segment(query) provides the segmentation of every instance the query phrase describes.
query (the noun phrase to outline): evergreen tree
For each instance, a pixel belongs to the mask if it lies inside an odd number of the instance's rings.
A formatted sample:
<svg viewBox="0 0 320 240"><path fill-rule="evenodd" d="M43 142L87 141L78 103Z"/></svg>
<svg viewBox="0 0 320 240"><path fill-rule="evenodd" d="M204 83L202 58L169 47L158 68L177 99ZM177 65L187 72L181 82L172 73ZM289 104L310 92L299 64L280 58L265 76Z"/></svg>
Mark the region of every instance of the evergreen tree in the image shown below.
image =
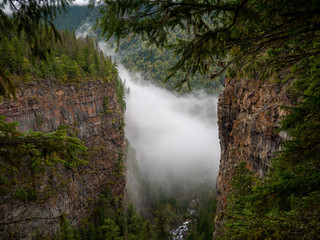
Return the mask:
<svg viewBox="0 0 320 240"><path fill-rule="evenodd" d="M142 231L140 240L153 240L154 238L154 234L151 223L147 220L148 221L145 221L142 227L141 231Z"/></svg>
<svg viewBox="0 0 320 240"><path fill-rule="evenodd" d="M119 240L120 238L120 229L112 219L108 218L106 220L105 218L104 224L101 228L104 233L105 240Z"/></svg>
<svg viewBox="0 0 320 240"><path fill-rule="evenodd" d="M160 205L156 211L155 212L155 229L156 239L159 240L166 240L168 239L170 235L169 230L169 224L171 221L171 217L169 213L170 211L168 208L168 206Z"/></svg>
<svg viewBox="0 0 320 240"><path fill-rule="evenodd" d="M52 0L48 1L30 0L3 0L0 6L0 42L4 38L21 37L19 36L24 35L27 42L31 49L32 55L44 58L47 53L50 52L50 41L53 37L57 40L59 40L59 34L55 27L54 28L53 19L57 13L64 9L73 0ZM10 55L5 58L1 57L0 62L2 66L0 66L0 94L8 96L15 94L15 89L10 77L6 75L5 71L7 67L6 63L13 61L15 59L9 58ZM6 7L8 7L11 11L10 15L6 13Z"/></svg>
<svg viewBox="0 0 320 240"><path fill-rule="evenodd" d="M320 61L319 57L311 60L309 69L305 74L301 73L299 80L295 83L299 93L303 94L297 106L288 108L289 113L282 122L280 130L287 131L293 138L284 142L283 149L272 162L272 168L263 182L259 182L253 172L247 170L242 163L235 174L232 183L233 192L228 201L228 215L225 232L221 239L311 239L318 239L320 232L320 205L318 200L320 196L320 142L319 138L320 130L320 85L318 71L314 71L319 65Z"/></svg>
<svg viewBox="0 0 320 240"><path fill-rule="evenodd" d="M209 72L213 77L221 73L228 67L236 67L245 68L253 74L264 69L266 73L283 69L307 57L320 54L320 50L318 42L320 19L320 9L319 2L315 0L306 1L300 0L286 0L282 1L276 0L265 1L245 0L226 1L208 0L183 0L179 1L171 0L166 1L158 0L153 1L143 0L121 0L117 1L105 0L100 9L102 16L100 22L102 33L108 39L114 36L118 39L124 39L131 34L138 34L150 43L160 46L170 45L180 57L178 62L171 69L171 76L181 69L187 78L182 81L187 81L189 75L193 75L197 72L204 73L210 71L210 66L216 63L221 66L220 71ZM169 41L171 29L182 28L186 34L172 44Z"/></svg>

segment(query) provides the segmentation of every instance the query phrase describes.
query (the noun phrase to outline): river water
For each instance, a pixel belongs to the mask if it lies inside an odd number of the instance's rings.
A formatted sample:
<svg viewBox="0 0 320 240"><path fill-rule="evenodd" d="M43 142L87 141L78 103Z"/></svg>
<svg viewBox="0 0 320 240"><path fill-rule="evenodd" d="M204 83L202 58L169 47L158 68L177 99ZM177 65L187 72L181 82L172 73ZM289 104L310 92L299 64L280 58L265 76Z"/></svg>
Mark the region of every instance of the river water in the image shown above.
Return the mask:
<svg viewBox="0 0 320 240"><path fill-rule="evenodd" d="M190 220L183 222L182 226L181 224L177 229L171 231L171 232L173 236L173 240L183 240L185 235L186 235L189 229L188 226L191 222Z"/></svg>

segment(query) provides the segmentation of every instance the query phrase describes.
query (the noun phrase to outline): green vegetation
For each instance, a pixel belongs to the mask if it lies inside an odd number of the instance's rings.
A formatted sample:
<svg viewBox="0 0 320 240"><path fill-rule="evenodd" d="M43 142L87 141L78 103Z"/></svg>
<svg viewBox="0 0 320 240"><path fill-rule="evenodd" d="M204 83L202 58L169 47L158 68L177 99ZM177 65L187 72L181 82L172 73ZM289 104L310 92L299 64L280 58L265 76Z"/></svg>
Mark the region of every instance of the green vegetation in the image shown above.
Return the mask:
<svg viewBox="0 0 320 240"><path fill-rule="evenodd" d="M319 223L320 211L319 199L320 195L320 142L319 138L320 130L320 92L319 71L320 57L316 56L305 60L311 68L300 74L294 85L302 100L294 107L286 108L289 113L282 122L279 130L288 132L293 139L284 142L283 149L272 162L272 168L263 182L258 181L254 173L246 169L244 162L239 166L234 176L232 184L233 192L229 198L226 228L222 239L317 239L320 233Z"/></svg>
<svg viewBox="0 0 320 240"><path fill-rule="evenodd" d="M110 58L105 58L102 52L98 50L96 41L88 37L77 39L74 32L66 31L59 33L52 24L53 17L70 2L65 0L49 3L40 3L36 1L3 1L12 9L12 16L7 16L4 12L4 5L0 6L1 19L0 56L0 93L6 97L15 96L15 87L20 85L24 86L45 81L50 81L61 84L72 83L79 87L78 83L90 81L102 81L113 82L116 86L119 103L124 110L124 88L118 76L116 65ZM61 164L68 168L74 168L81 164L87 163L80 158L86 151L85 143L74 137L70 137L70 131L62 126L57 131L50 133L44 133L30 130L24 133L20 132L16 129L18 123L6 123L4 115L0 120L0 173L1 195L13 194L15 198L25 200L33 200L37 198L37 194L31 194L30 189L34 190L45 173L56 174L56 166ZM54 194L53 184L49 183L46 187L50 195ZM43 122L42 116L36 116L36 123L39 127ZM40 196L41 201L48 196ZM60 182L57 187L64 185L58 178Z"/></svg>
<svg viewBox="0 0 320 240"><path fill-rule="evenodd" d="M284 142L283 149L272 162L272 167L265 178L260 180L241 163L232 181L233 192L228 199L226 221L222 239L318 239L320 231L319 224L320 209L319 204L320 180L319 176L320 150L319 136L320 132L320 93L319 58L320 10L318 1L285 0L257 1L251 0L217 1L212 0L198 1L183 0L179 1L131 1L123 0L117 1L105 0L106 5L102 6L100 11L104 14L100 22L103 34L108 38L116 36L118 40L125 39L132 34L137 34L150 43L162 47L172 46L179 58L169 77L182 71L185 75L183 82L197 73L215 76L220 74L226 69L229 77L245 79L249 78L264 81L270 78L275 84L290 83L289 92L297 102L295 107L287 108L288 114L282 122L279 131L287 131L292 139ZM174 44L170 43L172 30L178 27L185 31L189 38L179 38ZM214 71L209 67L215 64L222 67Z"/></svg>
<svg viewBox="0 0 320 240"><path fill-rule="evenodd" d="M37 199L37 195L36 191L32 188L27 188L23 189L17 189L15 193L14 192L14 197L17 199L23 200L28 201L26 200L32 201L30 200L35 200Z"/></svg>
<svg viewBox="0 0 320 240"><path fill-rule="evenodd" d="M296 106L287 109L289 113L282 122L279 130L288 132L292 138L284 143L283 149L272 162L272 167L264 179L260 180L241 163L238 168L232 182L233 191L228 201L225 229L221 239L317 239L320 233L319 223L320 171L320 84L319 79L320 55L320 10L318 1L286 0L281 1L275 0L266 1L246 0L223 1L209 0L200 1L184 0L179 1L145 0L105 0L100 9L101 16L100 25L103 35L109 39L114 37L125 40L119 47L125 50L147 43L160 47L169 47L171 50L157 50L149 48L136 54L132 51L124 61L132 68L134 63L152 77L162 79L167 67L172 67L168 77L182 76L180 87L183 83L192 84L192 78L203 74L212 79L226 70L229 77L263 80L269 78L278 83L291 82L290 90L297 100ZM4 95L15 94L11 79L22 78L25 82L50 78L60 82L78 82L84 79L110 79L116 77L116 71L111 60L104 60L102 54L95 50L96 45L91 39L76 40L75 35L66 32L59 35L51 23L57 9L39 1L15 1L23 7L14 8L13 1L5 1L0 7L1 50L0 55L0 93ZM61 239L167 239L173 210L165 195L159 191L159 195L166 199L156 198L154 203L161 202L156 211L153 224L145 220L129 207L127 214L123 213L122 203L108 192L101 196L97 216L78 230L73 230L66 221L61 221ZM82 149L81 143L60 131L47 135L38 132L20 133L15 130L16 125L8 124L1 120L2 143L7 145L1 148L3 158L1 163L10 171L0 173L1 185L9 185L10 177L18 172L19 163L23 160L32 174L40 172L43 165L50 165L57 161L73 167L73 159L78 163L78 156L68 152L71 161L59 157L60 152L67 154L57 142L69 146L74 153ZM207 209L203 206L201 212L188 239L207 239L213 229L206 223L214 217L207 212L215 209L211 204ZM26 201L36 198L29 185L15 191L15 197ZM123 97L124 89L119 85L117 89L118 101L124 110ZM13 14L11 18L3 13L6 3L13 8ZM57 1L55 6L66 6L69 1ZM178 58L170 57L172 48ZM61 38L66 47L56 40ZM170 196L170 202L175 203L175 199ZM141 39L135 38L134 34L140 35Z"/></svg>
<svg viewBox="0 0 320 240"><path fill-rule="evenodd" d="M38 1L38 0L33 1L29 0L26 1L22 0L3 0L0 5L0 35L1 47L3 42L9 41L13 38L19 39L22 35L29 49L32 50L28 52L33 56L39 57L41 59L45 59L46 54L50 53L51 47L51 39L59 40L60 37L53 23L53 20L57 13L63 11L67 5L71 3L71 0ZM16 59L11 58L12 53L8 55L2 54L3 48L0 51L1 56L0 59L0 94L7 96L14 96L15 92L15 87L12 82L12 80L6 73L7 66L5 66ZM6 15L6 8L10 9L11 13ZM10 50L15 50L14 48ZM22 49L17 49L21 51Z"/></svg>
<svg viewBox="0 0 320 240"><path fill-rule="evenodd" d="M182 82L189 81L189 76L193 76L197 73L210 75L214 77L222 73L229 67L229 71L240 75L246 72L257 78L263 72L269 76L308 57L319 54L319 44L317 44L319 36L319 6L317 1L288 0L282 1L275 0L269 1L242 0L228 1L205 0L201 1L182 0L177 2L172 0L166 1L158 0L152 1L144 0L122 1L104 0L105 4L99 8L102 15L100 22L102 33L108 39L115 37L119 40L135 34L139 35L148 43L161 47L168 47L173 48L179 59L171 69L170 77L181 71L185 76ZM172 30L179 28L184 32L179 38L172 38ZM213 70L212 66L222 66Z"/></svg>
<svg viewBox="0 0 320 240"><path fill-rule="evenodd" d="M117 78L117 70L114 62L109 58L105 58L102 52L97 49L97 45L91 38L87 37L83 39L77 39L74 33L66 31L60 33L61 41L56 42L54 38L49 39L50 47L50 53L46 53L42 58L32 56L32 48L29 46L24 33L20 38L16 36L8 38L3 37L0 42L0 59L10 59L10 61L1 61L0 64L4 74L11 79L21 79L26 83L35 81L48 80L53 80L59 83L74 82L84 82L84 81L100 79L105 81Z"/></svg>
<svg viewBox="0 0 320 240"><path fill-rule="evenodd" d="M103 195L101 195L91 218L83 222L80 228L74 228L70 225L65 217L61 220L60 234L53 239L70 240L85 240L89 239L94 240L122 240L126 239L135 240L158 240L164 238L157 238L156 232L158 228L138 214L132 204L129 205L126 212L124 212L121 200L113 197L108 187Z"/></svg>
<svg viewBox="0 0 320 240"><path fill-rule="evenodd" d="M216 202L216 196L214 188L214 181L203 182L195 181L189 176L177 179L173 176L168 175L167 180L158 182L151 175L151 177L139 168L136 156L135 151L127 141L127 154L130 158L127 161L127 167L130 171L128 181L128 196L133 202L144 217L150 220L155 229L156 239L169 239L170 231L176 228L186 221L192 221L188 226L189 230L187 234L190 240L197 239L202 235L202 237L211 237L202 239L212 239ZM190 210L194 210L194 213L190 213ZM130 181L134 182L133 186ZM131 174L135 177L130 177Z"/></svg>
<svg viewBox="0 0 320 240"><path fill-rule="evenodd" d="M17 171L21 163L26 159L28 159L29 171L35 172L44 165L52 166L57 162L61 163L68 167L74 167L80 164L84 164L85 162L79 158L79 154L84 153L86 149L83 142L76 138L67 136L67 129L58 129L56 132L46 133L35 131L29 131L24 133L17 130L18 122L9 123L5 122L5 117L1 116L0 119L0 139L1 145L0 152L1 168L5 168L5 171L9 172L13 172Z"/></svg>
<svg viewBox="0 0 320 240"><path fill-rule="evenodd" d="M118 52L121 63L128 69L132 71L141 73L144 78L149 81L152 81L170 90L178 90L181 92L189 92L191 89L196 90L203 89L207 92L216 94L221 90L223 81L223 75L216 79L212 79L207 75L203 76L199 74L189 78L189 81L182 85L176 84L185 76L181 72L173 76L169 79L166 79L169 73L169 69L176 64L179 58L175 56L172 49L161 49L154 46L148 46L140 37L128 37L120 42ZM177 38L181 32L177 30L173 30L171 33L173 39Z"/></svg>
<svg viewBox="0 0 320 240"><path fill-rule="evenodd" d="M124 112L126 108L125 95L125 86L123 82L121 80L119 76L115 76L116 82L116 90L117 100L119 104L121 109L122 109Z"/></svg>
<svg viewBox="0 0 320 240"><path fill-rule="evenodd" d="M192 219L191 227L186 239L187 240L201 240L212 239L214 228L214 219L216 215L216 194L211 185L204 184L204 185L200 187L195 211L195 215Z"/></svg>
<svg viewBox="0 0 320 240"><path fill-rule="evenodd" d="M66 215L62 218L59 235L54 239L69 240L85 240L89 239L94 240L122 240L126 239L135 240L168 240L171 236L170 232L175 217L176 217L172 207L168 204L159 205L154 212L154 218L147 220L136 212L134 205L132 203L127 206L126 211L123 210L122 201L112 196L112 194L108 187L105 192L101 195L91 218L85 220L79 228L75 228L68 223ZM193 225L193 229L189 239L211 239L213 230L212 226L213 222L207 222L215 217L205 210L214 210L214 202L210 202L214 196L211 191L209 199L207 196L207 186L202 189L201 197L198 202L198 208L202 211L198 213ZM201 234L202 238L196 238ZM209 205L205 204L210 201Z"/></svg>
<svg viewBox="0 0 320 240"><path fill-rule="evenodd" d="M153 81L158 84L170 90L173 90L178 87L177 84L178 80L184 77L182 73L169 79L164 81L169 73L168 69L174 65L178 60L172 49L160 49L155 46L147 45L144 40L139 37L128 36L120 42L117 53L120 61L127 69L141 73L143 77L149 81ZM89 9L88 7L82 6L67 7L68 13L63 13L57 17L55 21L57 29L63 30L67 29L71 30L78 29L84 24L88 24L93 28L98 17L99 17L98 8ZM212 79L208 76L202 76L199 74L190 78L189 85L185 84L180 90L182 92L190 91L189 87L193 89L205 89L205 91L212 93L218 93L222 87L223 79L222 75L219 79ZM172 30L172 39L179 37L181 37L182 31ZM100 39L99 34L102 31L98 28L96 31L95 38ZM109 47L114 48L113 38L109 43ZM68 23L77 23L74 25ZM79 11L79 15L75 14Z"/></svg>
<svg viewBox="0 0 320 240"><path fill-rule="evenodd" d="M74 168L87 162L79 157L87 152L83 142L76 138L67 135L67 130L62 128L52 133L46 133L34 131L21 132L16 129L18 125L16 122L10 123L5 122L5 117L1 116L0 119L0 193L1 197L14 191L14 197L25 201L37 199L37 194L35 189L41 175L47 170L53 168L58 164L61 164L68 168Z"/></svg>

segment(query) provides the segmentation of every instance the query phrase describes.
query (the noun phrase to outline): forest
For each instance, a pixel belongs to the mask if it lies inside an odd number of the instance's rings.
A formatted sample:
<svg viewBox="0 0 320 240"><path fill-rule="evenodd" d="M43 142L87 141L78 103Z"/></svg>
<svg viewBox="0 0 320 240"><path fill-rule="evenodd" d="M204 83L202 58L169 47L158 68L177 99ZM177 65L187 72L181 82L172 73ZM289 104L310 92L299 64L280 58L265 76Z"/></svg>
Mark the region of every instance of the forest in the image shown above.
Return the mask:
<svg viewBox="0 0 320 240"><path fill-rule="evenodd" d="M104 81L117 77L117 71L115 67L115 63L109 58L105 58L102 52L98 50L96 41L88 37L81 39L77 39L74 32L65 31L60 33L60 40L56 41L53 36L48 44L51 46L48 52L45 53L44 56L33 56L32 50L26 41L26 37L22 35L18 38L17 36L1 38L1 69L4 69L3 74L12 79L19 78L25 83L31 82L36 79L40 81L47 80L52 80L63 83L74 82L83 82L98 78Z"/></svg>
<svg viewBox="0 0 320 240"><path fill-rule="evenodd" d="M107 42L110 49L116 49L117 59L128 69L133 72L139 72L147 80L173 91L177 90L181 87L177 83L184 75L181 73L168 79L165 78L169 75L169 68L177 62L178 57L174 54L174 50L170 48L159 49L155 46L146 44L141 37L128 35L125 39L121 40L118 47L114 38ZM80 29L82 25L87 24L93 29L100 15L97 7L92 9L85 6L74 6L68 7L68 11L58 16L55 20L56 29L63 30L67 29L70 31ZM190 90L204 90L209 93L218 94L222 87L224 77L222 75L216 79L210 79L209 75L205 76L199 74L189 79L189 83L183 85L179 92L190 92ZM89 35L99 41L104 41L103 37L100 36L101 30L98 25L94 31L90 31ZM179 29L171 31L172 39L180 38L184 35L182 30Z"/></svg>

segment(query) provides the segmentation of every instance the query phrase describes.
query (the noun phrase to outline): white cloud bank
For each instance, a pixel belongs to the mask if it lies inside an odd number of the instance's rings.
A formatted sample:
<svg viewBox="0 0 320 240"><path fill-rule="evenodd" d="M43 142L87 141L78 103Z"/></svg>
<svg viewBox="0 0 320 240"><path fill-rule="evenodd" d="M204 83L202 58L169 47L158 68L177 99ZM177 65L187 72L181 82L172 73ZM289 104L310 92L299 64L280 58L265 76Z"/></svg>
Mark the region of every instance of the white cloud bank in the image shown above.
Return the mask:
<svg viewBox="0 0 320 240"><path fill-rule="evenodd" d="M206 94L202 92L195 93L184 96L180 96L141 80L140 75L133 76L121 66L119 68L120 77L126 80L126 86L130 88L130 92L126 98L127 108L125 115L126 121L125 133L136 152L139 166L143 173L149 175L150 179L160 182L165 181L169 178L192 179L196 181L203 181L207 179L215 179L218 169L220 153L216 112L216 106L217 98Z"/></svg>

